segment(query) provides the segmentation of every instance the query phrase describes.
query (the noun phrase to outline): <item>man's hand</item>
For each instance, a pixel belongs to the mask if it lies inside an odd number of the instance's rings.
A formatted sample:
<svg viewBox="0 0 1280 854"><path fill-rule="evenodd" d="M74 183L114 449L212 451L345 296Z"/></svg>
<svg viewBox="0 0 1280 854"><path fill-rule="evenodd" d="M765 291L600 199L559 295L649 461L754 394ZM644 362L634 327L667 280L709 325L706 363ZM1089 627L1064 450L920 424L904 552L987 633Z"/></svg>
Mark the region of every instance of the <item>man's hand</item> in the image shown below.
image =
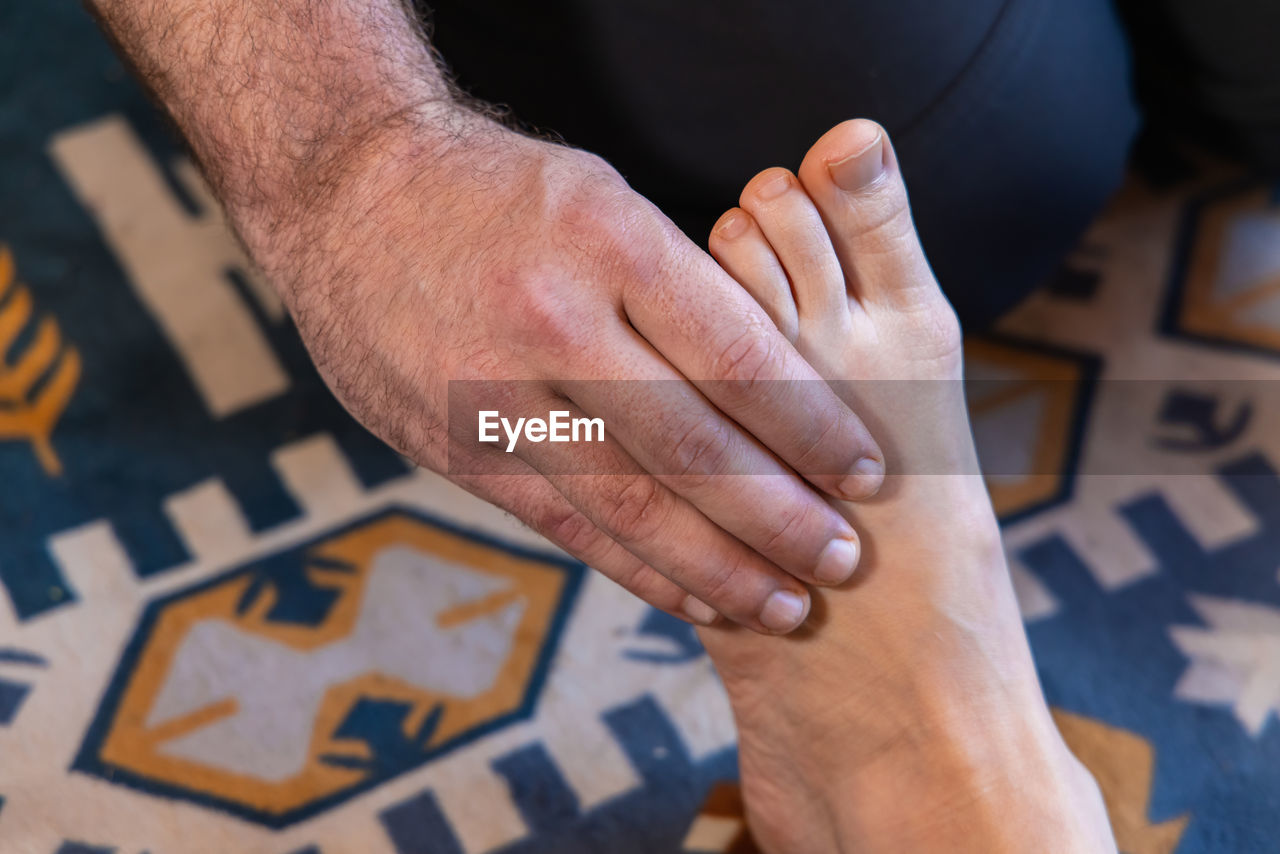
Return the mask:
<svg viewBox="0 0 1280 854"><path fill-rule="evenodd" d="M806 364L748 295L604 162L592 155L513 133L450 99L409 19L392 0L97 0L104 19L187 134L251 254L280 291L325 379L356 417L403 453L500 506L657 607L705 623L718 613L759 631L787 632L803 621L809 600L804 584L843 581L857 560L856 534L810 483L833 496L857 500L876 491L883 474L880 452L862 425ZM600 444L523 444L515 473L508 455L490 469L485 454L504 454L449 440L449 380L521 380L513 405L522 416L564 409L604 419L608 440Z"/></svg>

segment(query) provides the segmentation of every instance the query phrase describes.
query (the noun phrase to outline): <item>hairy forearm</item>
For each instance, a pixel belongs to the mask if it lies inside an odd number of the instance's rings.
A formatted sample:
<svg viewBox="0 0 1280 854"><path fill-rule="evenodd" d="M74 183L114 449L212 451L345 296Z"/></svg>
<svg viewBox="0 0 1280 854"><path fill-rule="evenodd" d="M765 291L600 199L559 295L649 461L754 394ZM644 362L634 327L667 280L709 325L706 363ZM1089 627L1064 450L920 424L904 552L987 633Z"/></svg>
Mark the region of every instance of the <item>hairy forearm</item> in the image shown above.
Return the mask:
<svg viewBox="0 0 1280 854"><path fill-rule="evenodd" d="M460 112L413 15L400 0L88 0L102 24L188 140L220 198L242 214L287 200L296 206L333 185L360 149L375 145L389 127L409 125L421 130L421 145L431 146L433 135L446 145L454 117Z"/></svg>

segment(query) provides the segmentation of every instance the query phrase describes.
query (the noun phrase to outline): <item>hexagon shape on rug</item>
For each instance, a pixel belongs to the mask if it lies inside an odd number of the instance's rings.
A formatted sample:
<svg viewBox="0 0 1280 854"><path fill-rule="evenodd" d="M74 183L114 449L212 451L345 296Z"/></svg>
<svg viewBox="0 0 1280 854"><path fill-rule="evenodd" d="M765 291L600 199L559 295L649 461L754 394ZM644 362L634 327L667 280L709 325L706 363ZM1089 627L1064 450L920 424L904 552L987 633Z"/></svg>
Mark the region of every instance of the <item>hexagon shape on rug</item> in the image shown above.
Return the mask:
<svg viewBox="0 0 1280 854"><path fill-rule="evenodd" d="M145 608L76 759L75 769L138 788L210 805L276 828L304 818L530 714L585 567L569 559L502 543L407 510L390 508L250 562L154 601Z"/></svg>
<svg viewBox="0 0 1280 854"><path fill-rule="evenodd" d="M1228 186L1191 201L1186 210L1175 253L1162 326L1166 334L1226 347L1280 355L1280 185L1269 186L1251 182Z"/></svg>
<svg viewBox="0 0 1280 854"><path fill-rule="evenodd" d="M1091 401L1100 361L1094 357L1003 336L968 337L965 342L966 392L976 444L995 510L1003 522L1009 523L1067 499L1074 484L1083 427Z"/></svg>

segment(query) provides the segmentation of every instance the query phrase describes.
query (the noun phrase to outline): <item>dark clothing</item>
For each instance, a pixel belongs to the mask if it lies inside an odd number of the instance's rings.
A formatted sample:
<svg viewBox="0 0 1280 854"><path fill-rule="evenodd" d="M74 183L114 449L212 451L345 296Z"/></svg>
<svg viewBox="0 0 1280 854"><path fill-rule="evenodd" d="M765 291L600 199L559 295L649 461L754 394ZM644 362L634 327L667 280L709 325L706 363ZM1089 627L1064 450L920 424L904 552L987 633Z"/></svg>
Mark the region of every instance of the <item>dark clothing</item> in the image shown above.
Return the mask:
<svg viewBox="0 0 1280 854"><path fill-rule="evenodd" d="M1053 268L1117 186L1139 124L1125 31L1109 0L821 0L698 2L687 0L430 0L433 41L464 88L480 99L510 106L518 118L604 156L701 245L718 214L734 204L750 176L770 165L797 166L808 147L832 125L851 117L871 117L889 129L910 188L917 225L937 275L965 322L979 326L1013 304Z"/></svg>
<svg viewBox="0 0 1280 854"><path fill-rule="evenodd" d="M1150 135L1158 142L1186 139L1274 175L1280 175L1280 2L1268 0L1118 0L1133 43L1137 89Z"/></svg>

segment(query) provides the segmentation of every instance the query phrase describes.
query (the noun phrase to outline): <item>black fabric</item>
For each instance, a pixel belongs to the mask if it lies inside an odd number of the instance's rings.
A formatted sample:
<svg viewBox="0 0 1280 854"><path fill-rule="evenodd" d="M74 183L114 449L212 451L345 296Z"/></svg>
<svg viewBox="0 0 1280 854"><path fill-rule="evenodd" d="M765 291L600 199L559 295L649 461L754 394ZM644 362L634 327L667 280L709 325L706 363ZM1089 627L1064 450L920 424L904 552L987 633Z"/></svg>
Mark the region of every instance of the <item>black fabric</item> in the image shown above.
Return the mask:
<svg viewBox="0 0 1280 854"><path fill-rule="evenodd" d="M1154 145L1187 140L1244 161L1249 165L1280 176L1280 2L1271 0L1120 0L1119 4L1135 49L1138 91Z"/></svg>
<svg viewBox="0 0 1280 854"><path fill-rule="evenodd" d="M531 5L520 0L431 0L433 40L463 87L481 99L508 105L519 118L603 155L701 245L717 215L735 202L746 179L768 165L796 166L813 140L840 120L861 115L881 121L894 139L912 194L916 219L935 270L966 323L979 326L1007 308L1052 269L1119 182L1139 118L1130 94L1128 47L1109 0L802 0L784 3L755 0L558 0Z"/></svg>

